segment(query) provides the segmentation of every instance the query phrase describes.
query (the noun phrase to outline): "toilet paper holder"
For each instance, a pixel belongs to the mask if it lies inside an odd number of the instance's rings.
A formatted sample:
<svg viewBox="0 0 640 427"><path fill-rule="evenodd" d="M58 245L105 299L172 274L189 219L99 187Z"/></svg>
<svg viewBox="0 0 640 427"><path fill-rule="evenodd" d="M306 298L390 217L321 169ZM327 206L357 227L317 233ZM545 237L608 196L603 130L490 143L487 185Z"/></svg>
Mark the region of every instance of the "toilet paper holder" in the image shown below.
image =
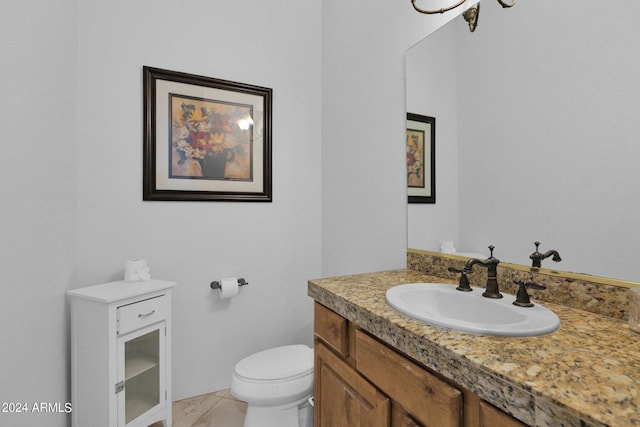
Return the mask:
<svg viewBox="0 0 640 427"><path fill-rule="evenodd" d="M221 285L219 281L212 281L210 285L211 289L221 289ZM239 278L238 281L238 285L240 286L244 286L250 284L243 278Z"/></svg>

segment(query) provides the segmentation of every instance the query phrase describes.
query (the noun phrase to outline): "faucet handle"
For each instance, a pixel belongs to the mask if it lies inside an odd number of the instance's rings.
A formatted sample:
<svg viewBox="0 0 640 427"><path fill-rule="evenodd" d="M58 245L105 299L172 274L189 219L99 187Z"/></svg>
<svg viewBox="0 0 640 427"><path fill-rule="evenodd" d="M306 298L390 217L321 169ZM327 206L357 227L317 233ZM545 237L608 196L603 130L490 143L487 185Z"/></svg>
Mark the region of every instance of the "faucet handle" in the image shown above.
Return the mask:
<svg viewBox="0 0 640 427"><path fill-rule="evenodd" d="M493 245L489 245L488 248L490 252L489 258L487 259L495 259L493 253L493 252L495 248L495 246Z"/></svg>
<svg viewBox="0 0 640 427"><path fill-rule="evenodd" d="M520 285L517 294L516 299L512 304L522 307L531 307L535 305L531 302L527 290L527 288L535 289L539 290L546 289L546 286L538 282L517 280L516 279L515 284Z"/></svg>
<svg viewBox="0 0 640 427"><path fill-rule="evenodd" d="M488 248L490 251L490 255L488 259L489 260L493 262L497 265L500 261L496 258L494 257L493 252L495 248L495 246L493 245L489 245Z"/></svg>
<svg viewBox="0 0 640 427"><path fill-rule="evenodd" d="M473 272L472 271L468 271L464 269L460 269L453 267L449 267L448 270L449 272L461 274L459 284L456 288L457 290L465 292L469 292L473 290L470 286L469 281L467 275Z"/></svg>

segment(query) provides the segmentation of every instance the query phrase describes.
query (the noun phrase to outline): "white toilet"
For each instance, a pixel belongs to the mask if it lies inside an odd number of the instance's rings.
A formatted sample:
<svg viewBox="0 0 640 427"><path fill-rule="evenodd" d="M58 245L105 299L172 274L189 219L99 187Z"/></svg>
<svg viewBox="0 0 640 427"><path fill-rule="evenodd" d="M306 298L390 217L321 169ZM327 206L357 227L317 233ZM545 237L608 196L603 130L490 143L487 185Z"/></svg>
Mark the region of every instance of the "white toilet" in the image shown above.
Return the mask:
<svg viewBox="0 0 640 427"><path fill-rule="evenodd" d="M248 402L248 406L245 418L244 427L313 427L313 409L309 403L313 390L313 350L305 345L290 345L273 348L256 353L245 358L236 364L232 378L231 387L231 394L238 399Z"/></svg>

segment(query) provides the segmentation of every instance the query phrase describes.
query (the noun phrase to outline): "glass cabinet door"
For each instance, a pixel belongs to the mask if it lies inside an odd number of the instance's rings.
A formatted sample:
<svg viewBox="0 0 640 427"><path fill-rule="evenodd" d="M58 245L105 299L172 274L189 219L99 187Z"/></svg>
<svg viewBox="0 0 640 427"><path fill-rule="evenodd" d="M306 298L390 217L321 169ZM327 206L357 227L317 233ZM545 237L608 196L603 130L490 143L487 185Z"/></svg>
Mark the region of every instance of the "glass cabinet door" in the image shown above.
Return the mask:
<svg viewBox="0 0 640 427"><path fill-rule="evenodd" d="M126 426L144 414L160 405L165 403L164 388L164 329L165 321L120 337L118 341L118 376L120 380L118 394L118 426Z"/></svg>

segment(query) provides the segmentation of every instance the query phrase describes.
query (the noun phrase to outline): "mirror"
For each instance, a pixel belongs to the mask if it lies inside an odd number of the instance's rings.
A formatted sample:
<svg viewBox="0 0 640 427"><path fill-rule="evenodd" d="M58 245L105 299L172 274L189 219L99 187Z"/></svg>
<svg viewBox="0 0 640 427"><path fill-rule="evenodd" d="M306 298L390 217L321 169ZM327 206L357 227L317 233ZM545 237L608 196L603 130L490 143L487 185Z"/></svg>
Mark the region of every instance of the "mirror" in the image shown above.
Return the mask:
<svg viewBox="0 0 640 427"><path fill-rule="evenodd" d="M495 245L494 255L501 261L531 266L529 255L535 251L534 241L540 241L540 253L555 249L563 256L560 264L545 258L541 267L638 282L640 277L636 251L640 234L640 87L640 64L635 53L640 37L640 29L634 22L640 11L640 1L609 7L606 3L578 0L562 1L540 0L518 2L512 9L503 9L494 1L483 1L477 29L473 34L460 16L406 52L407 112L436 117L436 166L437 202L432 205L408 204L408 247L440 252L441 241L453 241L457 251L488 254L487 245Z"/></svg>

